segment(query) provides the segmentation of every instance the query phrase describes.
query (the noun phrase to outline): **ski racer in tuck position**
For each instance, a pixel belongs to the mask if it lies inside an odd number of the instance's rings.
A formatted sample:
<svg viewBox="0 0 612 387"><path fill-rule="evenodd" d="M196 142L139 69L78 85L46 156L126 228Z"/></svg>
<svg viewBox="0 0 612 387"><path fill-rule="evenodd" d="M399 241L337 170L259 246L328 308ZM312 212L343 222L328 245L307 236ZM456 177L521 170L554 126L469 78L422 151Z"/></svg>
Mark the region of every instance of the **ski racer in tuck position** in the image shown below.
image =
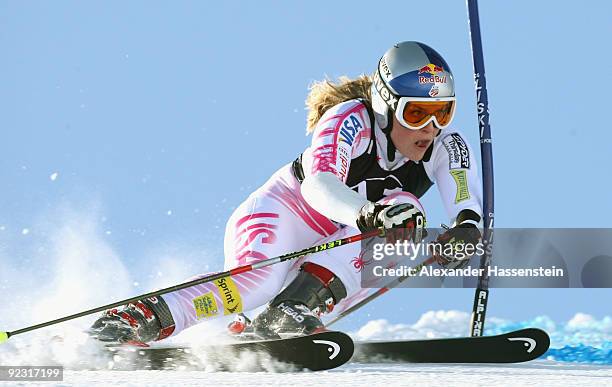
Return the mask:
<svg viewBox="0 0 612 387"><path fill-rule="evenodd" d="M381 227L390 228L424 227L424 210L418 199L436 182L452 226L439 240L474 243L481 237L478 228L482 214L480 181L470 147L462 134L449 128L456 106L453 75L446 61L433 48L418 42L403 42L395 45L383 55L373 76L361 76L355 79L341 78L338 83L324 81L313 84L306 102L309 110L307 131L312 134L312 143L296 160L282 167L261 187L251 194L235 211L228 221L225 236L225 268L229 269ZM231 332L239 333L247 329L264 338L277 338L281 332L308 334L322 329L321 314L358 301L361 293L359 269L354 261L356 245L348 245L301 258L132 303L121 308L106 311L90 328L90 333L100 341L121 343L160 340L176 334L193 325L223 315L236 314L237 318L229 326ZM457 267L468 261L449 255L438 257L441 265ZM268 303L266 309L251 321L242 313Z"/></svg>

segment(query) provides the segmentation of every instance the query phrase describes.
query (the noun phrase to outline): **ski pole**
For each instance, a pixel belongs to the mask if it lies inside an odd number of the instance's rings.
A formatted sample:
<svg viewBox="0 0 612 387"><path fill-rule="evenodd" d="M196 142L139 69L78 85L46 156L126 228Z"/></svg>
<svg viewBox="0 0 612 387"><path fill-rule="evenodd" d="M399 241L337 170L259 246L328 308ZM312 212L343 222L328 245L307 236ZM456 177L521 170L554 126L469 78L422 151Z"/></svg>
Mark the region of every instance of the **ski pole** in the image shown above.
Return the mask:
<svg viewBox="0 0 612 387"><path fill-rule="evenodd" d="M485 74L484 61L477 0L467 0L468 16L474 71L480 139L483 181L483 205L484 227L482 240L485 246L492 244L493 238L494 210L494 187L493 170L492 143L489 119L488 99ZM470 325L470 336L483 336L484 326L488 300L489 284L488 268L491 260L491 248L485 248L485 252L481 258L480 265L481 273L475 293Z"/></svg>
<svg viewBox="0 0 612 387"><path fill-rule="evenodd" d="M391 289L398 286L402 282L412 276L406 275L397 278L386 286L379 289L378 290L362 300L339 314L325 326L328 327L335 323L347 315L359 309L370 302L382 295ZM434 262L435 260L435 256L431 256L421 263L410 270L410 272L419 272L424 267Z"/></svg>
<svg viewBox="0 0 612 387"><path fill-rule="evenodd" d="M271 258L247 265L241 266L222 272L213 274L187 282L137 296L60 318L13 331L0 331L0 343L5 342L9 337L81 317L137 301L141 299L157 296L205 283L251 271L310 254L332 249L341 246L376 236L385 236L385 230L381 228L364 233L328 242L298 251Z"/></svg>

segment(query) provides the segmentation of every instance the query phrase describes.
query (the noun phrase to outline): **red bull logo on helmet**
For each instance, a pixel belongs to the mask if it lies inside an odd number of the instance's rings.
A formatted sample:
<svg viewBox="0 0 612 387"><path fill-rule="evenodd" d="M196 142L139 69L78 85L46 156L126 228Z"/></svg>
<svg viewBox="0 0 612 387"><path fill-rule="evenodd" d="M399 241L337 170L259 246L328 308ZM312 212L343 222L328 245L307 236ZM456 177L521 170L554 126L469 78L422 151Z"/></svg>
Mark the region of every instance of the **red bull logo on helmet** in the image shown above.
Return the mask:
<svg viewBox="0 0 612 387"><path fill-rule="evenodd" d="M444 72L444 69L441 67L430 63L420 68L417 75L423 74L424 73L428 73L432 75L436 75L437 73Z"/></svg>
<svg viewBox="0 0 612 387"><path fill-rule="evenodd" d="M441 76L437 74L444 72L444 69L440 66L435 65L430 63L419 69L418 73L419 77L418 78L419 84L426 84L447 83L447 76L445 75ZM423 73L425 75L419 75Z"/></svg>
<svg viewBox="0 0 612 387"><path fill-rule="evenodd" d="M423 76L419 76L419 84L430 84L443 83L443 84L447 83L447 76L440 76L436 75L434 76L429 77Z"/></svg>

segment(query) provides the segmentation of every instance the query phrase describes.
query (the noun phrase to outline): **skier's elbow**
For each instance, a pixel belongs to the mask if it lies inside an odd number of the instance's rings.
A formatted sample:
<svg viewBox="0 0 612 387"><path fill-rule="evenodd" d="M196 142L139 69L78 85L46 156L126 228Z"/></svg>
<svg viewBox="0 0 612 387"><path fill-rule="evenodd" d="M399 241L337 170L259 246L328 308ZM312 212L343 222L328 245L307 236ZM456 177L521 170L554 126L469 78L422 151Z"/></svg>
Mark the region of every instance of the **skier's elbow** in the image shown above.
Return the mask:
<svg viewBox="0 0 612 387"><path fill-rule="evenodd" d="M338 178L331 172L318 172L320 173L306 176L301 185L301 191L302 195L308 204L314 208L321 207L318 205L326 194L330 181L336 180L339 182Z"/></svg>

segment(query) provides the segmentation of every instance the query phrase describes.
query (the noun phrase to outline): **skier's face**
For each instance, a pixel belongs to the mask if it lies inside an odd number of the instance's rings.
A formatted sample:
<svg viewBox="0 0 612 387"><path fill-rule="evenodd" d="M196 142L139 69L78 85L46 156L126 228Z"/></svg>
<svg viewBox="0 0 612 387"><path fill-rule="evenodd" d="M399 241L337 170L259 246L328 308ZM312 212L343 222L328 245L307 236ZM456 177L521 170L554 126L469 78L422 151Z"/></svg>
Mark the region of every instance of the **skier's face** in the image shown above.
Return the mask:
<svg viewBox="0 0 612 387"><path fill-rule="evenodd" d="M393 125L390 135L394 145L402 155L414 161L420 161L431 144L439 130L434 126L433 122L418 130L414 130L403 127L393 115Z"/></svg>

